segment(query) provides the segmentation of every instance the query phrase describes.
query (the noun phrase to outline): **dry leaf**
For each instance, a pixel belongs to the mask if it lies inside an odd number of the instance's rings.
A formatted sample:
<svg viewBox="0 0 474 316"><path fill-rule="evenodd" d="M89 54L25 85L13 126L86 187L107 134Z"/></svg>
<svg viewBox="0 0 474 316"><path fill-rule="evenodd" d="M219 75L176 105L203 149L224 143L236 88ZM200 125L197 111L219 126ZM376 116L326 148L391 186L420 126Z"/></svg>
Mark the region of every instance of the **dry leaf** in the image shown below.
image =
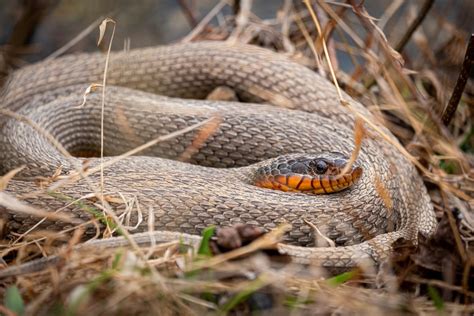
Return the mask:
<svg viewBox="0 0 474 316"><path fill-rule="evenodd" d="M116 24L116 23L113 19L109 18L107 18L103 20L99 26L99 30L100 32L98 41L97 45L100 45L101 41L102 42L105 32L107 24L107 23L111 22L110 23Z"/></svg>
<svg viewBox="0 0 474 316"><path fill-rule="evenodd" d="M98 89L97 88L104 86L101 84L94 83L90 85L89 85L83 95L83 102L77 107L84 107L87 100L87 96L93 92L94 92Z"/></svg>
<svg viewBox="0 0 474 316"><path fill-rule="evenodd" d="M313 228L316 233L315 237L316 243L316 247L336 247L336 246L335 242L321 232L316 225L309 221L305 219L303 219L304 222L312 228Z"/></svg>

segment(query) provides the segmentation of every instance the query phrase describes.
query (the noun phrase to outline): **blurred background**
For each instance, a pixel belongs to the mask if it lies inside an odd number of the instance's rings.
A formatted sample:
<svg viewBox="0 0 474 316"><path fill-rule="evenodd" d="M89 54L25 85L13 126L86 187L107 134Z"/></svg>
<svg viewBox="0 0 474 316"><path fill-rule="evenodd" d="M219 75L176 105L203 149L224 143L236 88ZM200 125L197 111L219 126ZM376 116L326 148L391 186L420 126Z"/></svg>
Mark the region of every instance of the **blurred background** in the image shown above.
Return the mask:
<svg viewBox="0 0 474 316"><path fill-rule="evenodd" d="M14 0L0 0L0 44L3 52L7 51L15 57L11 62L13 67L20 66L22 62L30 62L43 59L70 41L101 17L112 17L117 23L113 49L122 49L127 41L131 48L176 42L187 34L217 5L221 5L222 9L211 19L211 25L216 26L222 25L226 19L239 5L239 0L143 0L139 1L117 0ZM426 44L434 51L441 49L452 39L439 29L449 28L455 36L459 37L458 41L466 43L467 34L474 31L474 0L436 0L425 17L421 26L427 40ZM395 42L405 32L410 20L414 19L425 1L413 1L370 0L361 1L371 16L378 18L390 42ZM251 10L253 15L262 20L275 19L284 6L285 0L253 0ZM69 52L80 51L96 51L97 29L70 48ZM417 48L410 42L407 51L416 58ZM349 23L354 17L348 12L343 18ZM295 6L301 5L303 1L293 1ZM360 26L355 23L352 27L357 30ZM343 4L353 1L339 1Z"/></svg>

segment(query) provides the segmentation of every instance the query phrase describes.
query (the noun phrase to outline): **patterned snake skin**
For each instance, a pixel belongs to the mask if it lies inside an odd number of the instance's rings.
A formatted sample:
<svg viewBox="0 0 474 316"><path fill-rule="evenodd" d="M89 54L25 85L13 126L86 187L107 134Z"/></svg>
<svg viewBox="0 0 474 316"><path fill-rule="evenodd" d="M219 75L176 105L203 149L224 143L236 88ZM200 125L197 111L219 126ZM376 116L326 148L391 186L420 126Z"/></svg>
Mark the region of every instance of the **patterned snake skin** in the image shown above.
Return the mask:
<svg viewBox="0 0 474 316"><path fill-rule="evenodd" d="M203 42L149 48L111 54L107 79L104 140L104 151L107 156L119 155L159 136L169 134L217 115L221 121L217 128L187 163L176 161L193 143L199 129L157 144L140 154L119 161L104 170L105 192L114 201L125 199L128 203L111 203L118 214L126 213L131 233L148 230L148 214L154 213L154 229L175 237L181 233L198 234L209 225L228 226L237 223L250 223L270 229L282 223L292 223L292 230L285 235L280 251L328 267L351 267L368 258L376 263L390 255L392 242L400 238L416 242L418 233L431 234L436 226L435 216L423 182L410 162L390 144L370 128L356 162L363 170L362 178L348 190L319 196L270 190L254 186L252 182L256 169L281 154L339 152L349 157L353 149L354 114L340 103L334 86L316 73L277 54L257 47L216 42ZM87 96L87 103L81 107L84 92L91 83L101 83L106 59L103 54L82 54L69 56L28 66L13 73L0 96L0 107L19 113L50 133L71 153L83 155L100 150L101 87ZM1 115L0 168L3 173L24 164L26 168L9 184L7 192L19 196L39 189L31 177L51 175L61 166L62 175L73 172L77 166L87 164L89 169L99 163L99 158L67 158L29 123ZM91 183L99 183L98 171L85 179L59 188L60 196L43 193L25 200L42 209L54 210L67 206L63 211L88 221L92 215L69 201L92 195ZM9 214L8 229L21 233L38 222L37 218L16 214L0 206L2 213ZM236 92L243 103L201 100L217 86L228 86ZM308 222L314 224L324 235L335 242L336 247L314 247L316 234ZM344 98L361 114L373 121L373 116L360 104L344 93ZM40 228L63 229L72 224L49 220L41 223ZM382 197L375 183L382 183L389 197Z"/></svg>

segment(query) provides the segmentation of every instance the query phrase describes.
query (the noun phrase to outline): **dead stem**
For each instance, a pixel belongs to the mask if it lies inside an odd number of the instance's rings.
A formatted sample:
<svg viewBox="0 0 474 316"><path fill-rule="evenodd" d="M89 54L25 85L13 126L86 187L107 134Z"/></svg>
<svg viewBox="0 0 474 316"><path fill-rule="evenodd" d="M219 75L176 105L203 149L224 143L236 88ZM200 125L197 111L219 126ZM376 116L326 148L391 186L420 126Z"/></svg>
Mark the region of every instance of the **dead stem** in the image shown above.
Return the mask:
<svg viewBox="0 0 474 316"><path fill-rule="evenodd" d="M454 89L448 104L444 112L441 117L444 125L448 126L455 113L462 96L464 90L472 68L474 63L474 34L471 34L466 51L464 61L460 72Z"/></svg>
<svg viewBox="0 0 474 316"><path fill-rule="evenodd" d="M404 35L397 44L394 45L394 49L399 52L402 52L404 48L412 36L413 34L421 24L426 17L427 15L434 3L434 0L426 0L423 4L420 10L415 19L410 25L408 29L406 31Z"/></svg>
<svg viewBox="0 0 474 316"><path fill-rule="evenodd" d="M323 35L319 21L309 1L310 0L304 0L305 5L306 5L308 10L310 13L314 23L315 23L318 33L322 40L322 43L325 56L327 60L333 82L336 88L337 92L339 96L339 99L342 105L345 105L346 103L343 99L341 91L332 65L329 53L327 48L326 41L326 40Z"/></svg>
<svg viewBox="0 0 474 316"><path fill-rule="evenodd" d="M104 170L103 166L104 150L104 136L105 102L106 88L107 74L113 40L115 34L116 22L109 18L105 18L99 26L100 33L97 45L100 45L104 36L107 24L112 23L113 25L112 32L107 51L104 69L102 87L101 109L100 146L100 187L100 198L104 207L103 190L104 192Z"/></svg>
<svg viewBox="0 0 474 316"><path fill-rule="evenodd" d="M104 19L103 15L93 22L86 28L83 30L76 36L63 46L55 51L43 60L51 60L56 58L60 56L66 52L71 48L82 40L89 34L97 27L98 27ZM110 12L105 16L109 16L114 14L114 12Z"/></svg>

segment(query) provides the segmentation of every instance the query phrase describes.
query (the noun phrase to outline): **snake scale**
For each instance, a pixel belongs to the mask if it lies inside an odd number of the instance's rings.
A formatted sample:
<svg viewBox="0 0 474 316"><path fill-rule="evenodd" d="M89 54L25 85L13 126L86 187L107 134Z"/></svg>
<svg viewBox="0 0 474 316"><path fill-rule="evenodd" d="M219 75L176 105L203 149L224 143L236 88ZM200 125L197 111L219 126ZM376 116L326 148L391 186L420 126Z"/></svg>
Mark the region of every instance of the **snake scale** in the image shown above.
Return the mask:
<svg viewBox="0 0 474 316"><path fill-rule="evenodd" d="M127 157L104 169L104 194L128 202L113 204L118 215L125 213L132 233L147 231L149 214L153 214L154 229L171 238L183 233L195 235L211 224L226 226L238 223L248 223L271 229L282 223L290 223L293 227L284 237L279 251L327 267L351 268L367 258L376 263L390 255L392 243L400 238L415 242L419 233L430 235L436 227L435 215L425 187L415 168L392 144L369 128L356 163L364 170L361 179L350 188L333 194L313 195L277 191L256 187L252 182L256 169L270 159L284 154L338 152L350 157L353 147L354 113L340 103L335 87L323 77L277 53L253 46L220 42L198 42L111 53L107 76L104 139L105 162L143 143L190 126L217 115L220 123L187 162L177 161L194 142L201 128L159 143L136 156ZM25 117L47 131L71 153L81 155L100 150L101 87L87 96L85 105L81 106L86 88L91 84L102 82L106 56L98 52L66 56L28 66L13 72L0 95L0 105ZM3 173L22 165L27 165L9 184L6 191L40 208L50 210L60 209L86 221L92 216L70 200L90 196L94 192L89 183L99 183L99 172L74 183L62 186L58 190L66 199L46 194L25 198L25 194L38 190L34 177L51 175L60 168L63 175L73 172L78 165L94 168L99 162L98 158L65 157L46 137L29 123L3 115L1 119L0 150L0 166ZM38 222L37 218L15 213L0 206L1 213L9 215L8 230L23 232ZM227 86L234 90L241 102L230 102L202 100L217 86ZM394 141L395 137L379 124L364 106L343 92L344 99L362 115L372 121ZM336 247L315 247L315 230L309 223L314 224L322 234L335 242ZM63 229L72 225L59 221L48 220L41 223L40 228ZM376 184L382 184L387 196L382 196Z"/></svg>

